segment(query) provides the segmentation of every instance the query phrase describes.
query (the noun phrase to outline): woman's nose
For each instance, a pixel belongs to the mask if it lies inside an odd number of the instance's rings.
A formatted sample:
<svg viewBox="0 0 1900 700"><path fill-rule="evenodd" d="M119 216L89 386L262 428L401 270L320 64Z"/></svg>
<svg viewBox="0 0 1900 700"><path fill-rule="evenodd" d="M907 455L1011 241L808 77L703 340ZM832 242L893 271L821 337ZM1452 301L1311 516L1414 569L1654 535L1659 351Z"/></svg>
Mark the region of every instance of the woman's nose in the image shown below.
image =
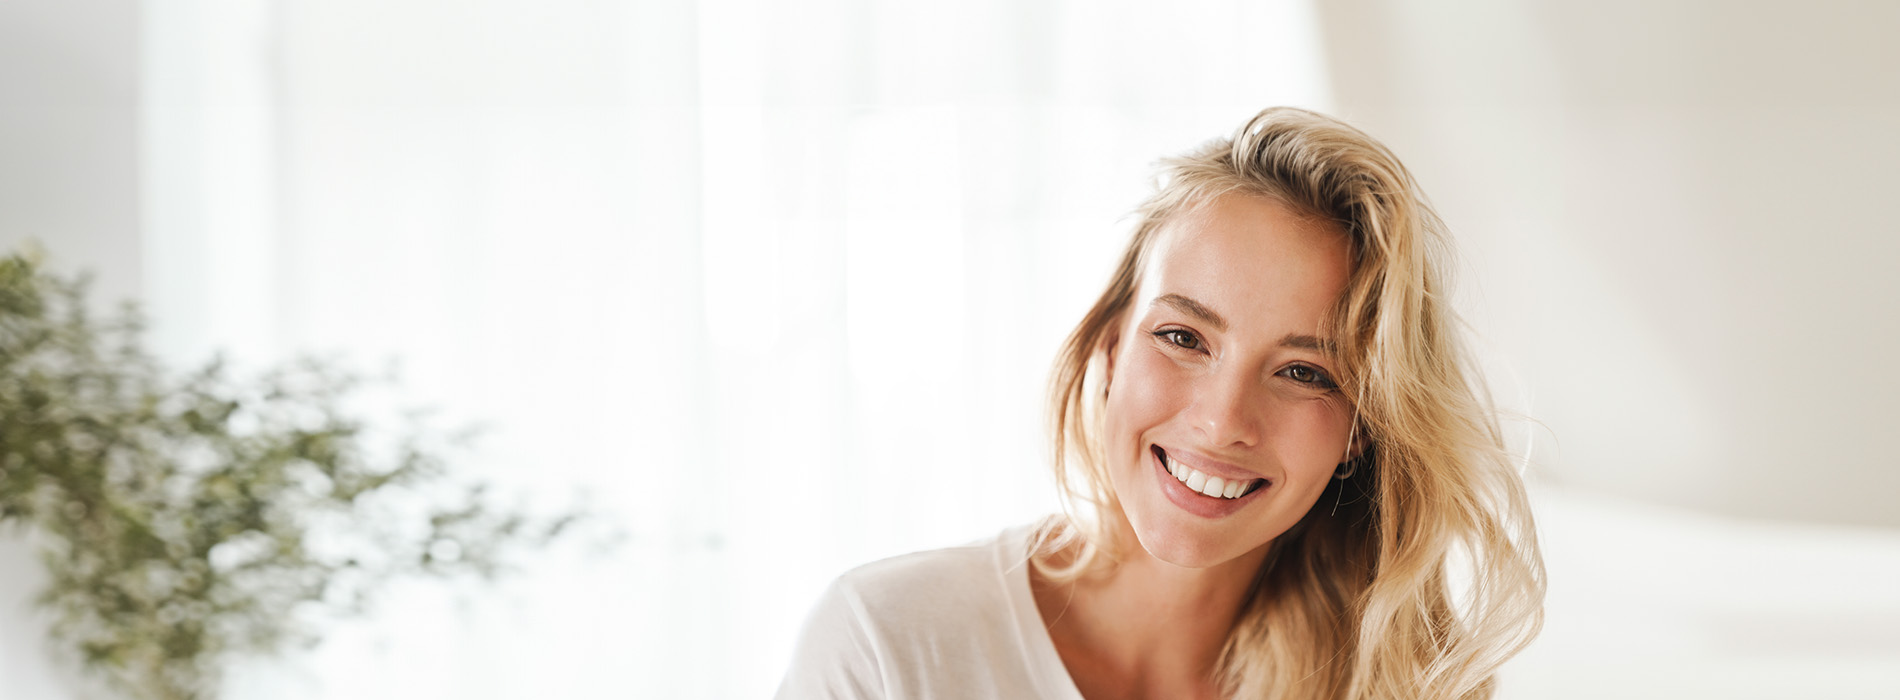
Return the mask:
<svg viewBox="0 0 1900 700"><path fill-rule="evenodd" d="M1258 443L1260 432L1260 411L1265 398L1260 395L1265 390L1254 377L1235 371L1222 371L1207 377L1197 385L1188 420L1194 428L1212 446L1226 446L1233 445L1252 447Z"/></svg>

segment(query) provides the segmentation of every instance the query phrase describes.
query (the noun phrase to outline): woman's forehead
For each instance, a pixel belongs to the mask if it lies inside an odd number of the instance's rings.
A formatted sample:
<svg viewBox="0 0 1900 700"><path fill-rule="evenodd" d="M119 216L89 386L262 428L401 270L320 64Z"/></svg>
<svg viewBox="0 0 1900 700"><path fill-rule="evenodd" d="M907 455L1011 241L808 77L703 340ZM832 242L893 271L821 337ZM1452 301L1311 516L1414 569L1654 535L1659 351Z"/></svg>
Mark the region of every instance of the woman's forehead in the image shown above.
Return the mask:
<svg viewBox="0 0 1900 700"><path fill-rule="evenodd" d="M1345 238L1334 224L1300 214L1277 200L1244 194L1228 194L1179 214L1162 227L1144 264L1137 313L1144 313L1161 299L1185 299L1238 326L1259 324L1261 331L1278 334L1295 330L1309 332L1320 324L1342 294L1351 266ZM1179 310L1183 304L1166 304Z"/></svg>

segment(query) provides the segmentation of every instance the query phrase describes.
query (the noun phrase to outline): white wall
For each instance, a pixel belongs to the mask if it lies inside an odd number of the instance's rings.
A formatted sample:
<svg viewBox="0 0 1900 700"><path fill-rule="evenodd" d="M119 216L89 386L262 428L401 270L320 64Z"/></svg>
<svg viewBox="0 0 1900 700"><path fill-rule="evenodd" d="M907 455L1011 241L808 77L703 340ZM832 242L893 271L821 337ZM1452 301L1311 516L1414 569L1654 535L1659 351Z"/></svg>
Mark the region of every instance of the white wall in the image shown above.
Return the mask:
<svg viewBox="0 0 1900 700"><path fill-rule="evenodd" d="M1900 84L1892 74L1900 62L1900 4L1877 2L1508 2L1410 3L1351 0L1321 4L1338 110L1385 140L1408 162L1461 240L1471 273L1463 290L1496 356L1519 375L1498 377L1501 390L1550 428L1534 458L1544 477L1587 490L1718 513L1900 527L1900 461L1890 447L1891 423L1900 416L1900 365L1890 361L1900 340L1900 225L1889 209L1900 180Z"/></svg>
<svg viewBox="0 0 1900 700"><path fill-rule="evenodd" d="M0 4L0 245L9 250L28 237L38 238L64 267L89 267L97 272L96 296L128 299L140 289L138 154L138 3L128 0L75 3L55 0L12 0Z"/></svg>

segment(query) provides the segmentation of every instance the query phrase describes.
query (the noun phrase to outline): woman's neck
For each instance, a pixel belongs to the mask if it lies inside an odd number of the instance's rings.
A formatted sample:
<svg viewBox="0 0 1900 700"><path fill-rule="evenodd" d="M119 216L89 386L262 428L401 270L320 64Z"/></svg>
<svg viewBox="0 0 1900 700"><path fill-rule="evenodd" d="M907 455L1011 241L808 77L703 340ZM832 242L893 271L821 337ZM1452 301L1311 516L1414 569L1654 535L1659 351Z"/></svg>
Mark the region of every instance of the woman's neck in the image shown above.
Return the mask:
<svg viewBox="0 0 1900 700"><path fill-rule="evenodd" d="M1217 686L1213 672L1224 644L1265 553L1265 549L1215 567L1196 569L1177 566L1151 557L1136 541L1131 529L1123 529L1121 541L1131 545L1113 570L1068 584L1054 584L1035 579L1038 607L1058 649L1083 695L1091 700L1125 697L1212 697Z"/></svg>

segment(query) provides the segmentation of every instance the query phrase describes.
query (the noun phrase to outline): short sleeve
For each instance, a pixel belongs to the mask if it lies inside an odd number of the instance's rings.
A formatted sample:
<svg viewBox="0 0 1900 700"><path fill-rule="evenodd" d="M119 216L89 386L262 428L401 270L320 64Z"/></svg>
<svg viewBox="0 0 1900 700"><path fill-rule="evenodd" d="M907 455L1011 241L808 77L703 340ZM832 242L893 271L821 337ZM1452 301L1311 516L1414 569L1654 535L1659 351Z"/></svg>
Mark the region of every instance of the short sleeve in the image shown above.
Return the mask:
<svg viewBox="0 0 1900 700"><path fill-rule="evenodd" d="M795 649L791 665L776 694L777 700L878 700L884 697L883 679L878 656L870 631L862 600L848 577L840 577L829 586L808 616Z"/></svg>

